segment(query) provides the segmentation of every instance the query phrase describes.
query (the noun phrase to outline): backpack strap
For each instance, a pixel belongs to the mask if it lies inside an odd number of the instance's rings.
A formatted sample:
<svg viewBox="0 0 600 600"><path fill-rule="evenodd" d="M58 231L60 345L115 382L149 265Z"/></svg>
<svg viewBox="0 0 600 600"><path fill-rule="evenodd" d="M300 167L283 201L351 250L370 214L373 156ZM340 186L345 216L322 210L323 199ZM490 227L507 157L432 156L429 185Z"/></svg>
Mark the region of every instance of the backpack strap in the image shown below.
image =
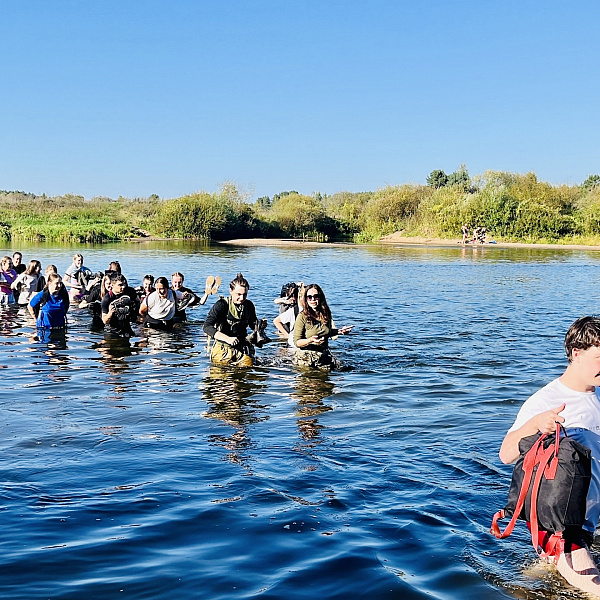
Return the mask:
<svg viewBox="0 0 600 600"><path fill-rule="evenodd" d="M525 472L516 507L511 519L504 532L500 532L498 521L506 516L503 508L494 515L490 532L499 539L507 538L512 532L522 510L532 479L534 469L537 464L537 470L533 482L531 494L530 517L530 523L532 544L537 554L542 558L552 557L556 565L564 548L563 532L554 532L540 552L539 543L539 525L537 515L537 503L542 476L549 480L556 478L561 426L557 422L554 443L544 450L541 442L546 438L546 434L541 435L524 457L522 468Z"/></svg>
<svg viewBox="0 0 600 600"><path fill-rule="evenodd" d="M548 543L545 548L539 549L539 525L537 515L537 503L540 484L543 476L552 475L549 479L554 479L556 472L556 467L554 467L554 473L551 472L553 466L550 460L554 455L553 463L558 454L558 442L556 439L554 443L538 455L538 466L532 489L531 498L530 514L531 534L532 544L537 554L541 557L545 557L552 556L554 551L558 550L558 554L554 556L555 564L558 560L562 546L558 542L562 540L562 532L555 532L549 541L551 541L551 548ZM558 439L560 429L557 423L556 435Z"/></svg>
<svg viewBox="0 0 600 600"><path fill-rule="evenodd" d="M495 513L492 523L490 531L496 538L503 539L510 536L520 515L523 508L533 475L533 470L536 463L537 456L540 446L547 435L543 434L538 439L524 457L522 468L525 472L516 506L511 519L504 531L505 532L501 532L497 522L505 517L505 510L503 509Z"/></svg>

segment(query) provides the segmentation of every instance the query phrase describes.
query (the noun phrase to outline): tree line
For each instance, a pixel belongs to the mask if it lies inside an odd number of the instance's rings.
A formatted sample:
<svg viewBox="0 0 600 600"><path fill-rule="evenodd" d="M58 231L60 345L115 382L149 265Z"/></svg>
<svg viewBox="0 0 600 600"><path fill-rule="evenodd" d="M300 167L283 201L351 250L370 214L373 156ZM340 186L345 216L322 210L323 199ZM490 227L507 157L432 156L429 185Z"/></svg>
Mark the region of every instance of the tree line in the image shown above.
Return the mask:
<svg viewBox="0 0 600 600"><path fill-rule="evenodd" d="M461 225L482 226L498 241L558 242L600 243L600 175L590 175L583 183L574 185L555 185L539 180L533 172L522 174L490 170L473 178L464 166L449 175L438 169L431 172L425 184L388 185L374 191L301 194L294 190L280 192L272 197L264 196L253 202L232 183L227 182L214 192L201 191L178 198L162 199L155 195L142 198L85 198L77 195L49 196L16 191L0 191L0 236L6 240L23 240L85 242L115 241L144 236L196 239L229 239L237 237L301 237L324 241L340 239L368 242L397 231L406 236L459 237Z"/></svg>

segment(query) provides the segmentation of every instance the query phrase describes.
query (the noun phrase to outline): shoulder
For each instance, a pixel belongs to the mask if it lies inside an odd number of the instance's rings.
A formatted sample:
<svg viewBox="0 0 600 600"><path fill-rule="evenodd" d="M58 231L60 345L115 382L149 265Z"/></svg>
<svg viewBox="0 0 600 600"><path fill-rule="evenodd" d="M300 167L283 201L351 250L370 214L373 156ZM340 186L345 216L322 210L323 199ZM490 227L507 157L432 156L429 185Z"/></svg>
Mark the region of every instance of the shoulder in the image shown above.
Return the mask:
<svg viewBox="0 0 600 600"><path fill-rule="evenodd" d="M565 391L568 395L568 390L557 378L546 385L533 394L524 402L519 410L514 423L509 431L517 429L530 419L544 411L552 409L561 404L565 401Z"/></svg>
<svg viewBox="0 0 600 600"><path fill-rule="evenodd" d="M30 301L30 305L33 306L37 306L41 301L43 297L44 293L44 291L40 291L34 295Z"/></svg>

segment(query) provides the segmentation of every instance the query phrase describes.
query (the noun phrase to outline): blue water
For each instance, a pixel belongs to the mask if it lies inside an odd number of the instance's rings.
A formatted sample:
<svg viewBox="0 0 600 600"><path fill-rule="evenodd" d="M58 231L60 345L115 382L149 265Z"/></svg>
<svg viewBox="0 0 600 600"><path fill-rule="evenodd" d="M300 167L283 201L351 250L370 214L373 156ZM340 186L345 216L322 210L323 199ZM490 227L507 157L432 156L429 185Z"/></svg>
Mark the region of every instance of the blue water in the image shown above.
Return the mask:
<svg viewBox="0 0 600 600"><path fill-rule="evenodd" d="M332 343L332 349L345 365L343 372L316 373L294 370L283 340L258 350L261 363L247 372L210 367L201 323L215 298L189 313L191 321L172 334L139 332L130 345L112 344L91 329L88 312L74 308L65 340L34 341L31 319L11 310L0 314L1 435L0 515L3 533L0 544L1 597L13 599L231 599L412 599L581 598L558 575L538 565L522 524L509 540L497 541L488 534L492 514L504 504L511 471L496 458L500 442L524 399L564 369L563 335L578 316L597 312L599 252L489 248L371 247L271 248L158 243L85 247L85 263L96 271L118 258L131 283L137 285L146 271L159 276L182 270L190 287L202 291L207 274L220 275L226 283L241 270L251 284L250 296L262 318L278 314L273 300L288 279L321 283L338 325L354 324L353 333ZM66 269L75 247L23 246L24 255Z"/></svg>

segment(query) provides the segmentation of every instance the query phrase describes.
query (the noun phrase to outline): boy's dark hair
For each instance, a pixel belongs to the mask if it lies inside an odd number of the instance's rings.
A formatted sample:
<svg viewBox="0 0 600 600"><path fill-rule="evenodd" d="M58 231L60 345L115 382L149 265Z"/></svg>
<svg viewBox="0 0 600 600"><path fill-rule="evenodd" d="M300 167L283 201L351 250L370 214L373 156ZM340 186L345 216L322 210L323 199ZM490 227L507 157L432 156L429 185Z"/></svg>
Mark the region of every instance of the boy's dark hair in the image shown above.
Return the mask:
<svg viewBox="0 0 600 600"><path fill-rule="evenodd" d="M298 295L298 285L294 282L288 282L282 286L280 296L282 298L288 298L293 297L297 299Z"/></svg>
<svg viewBox="0 0 600 600"><path fill-rule="evenodd" d="M117 273L115 273L110 276L110 279L111 283L119 282L125 284L123 285L127 285L127 281L124 275Z"/></svg>
<svg viewBox="0 0 600 600"><path fill-rule="evenodd" d="M586 316L578 319L571 325L565 336L564 345L568 360L572 362L572 353L574 349L586 350L594 346L600 346L600 317Z"/></svg>

